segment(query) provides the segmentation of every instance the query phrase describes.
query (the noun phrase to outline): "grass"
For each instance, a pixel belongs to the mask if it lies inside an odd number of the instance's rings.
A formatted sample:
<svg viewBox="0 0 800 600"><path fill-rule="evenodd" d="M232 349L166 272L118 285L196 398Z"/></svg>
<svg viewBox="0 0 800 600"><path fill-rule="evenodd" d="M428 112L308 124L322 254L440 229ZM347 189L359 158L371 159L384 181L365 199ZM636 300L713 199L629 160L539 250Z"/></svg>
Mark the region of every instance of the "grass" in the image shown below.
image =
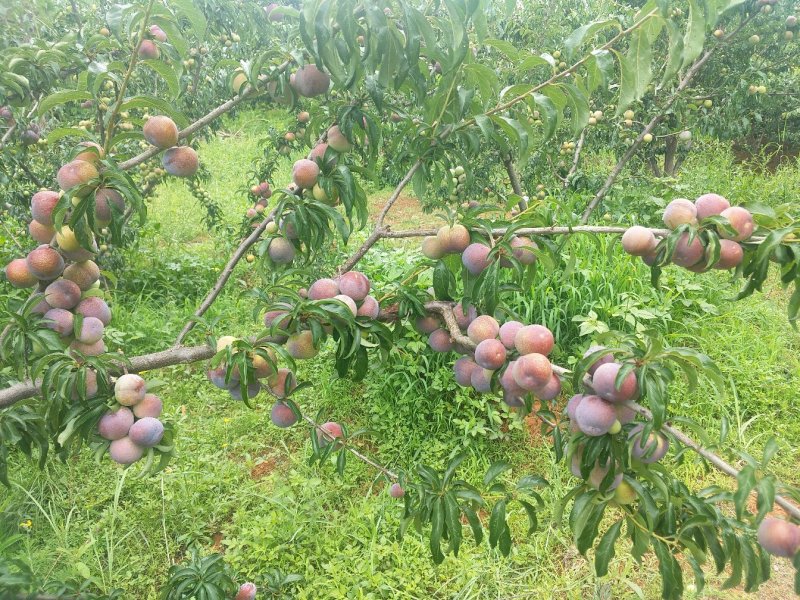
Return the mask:
<svg viewBox="0 0 800 600"><path fill-rule="evenodd" d="M526 538L524 514L511 514L516 545L508 560L487 548L467 542L458 558L448 557L440 567L432 564L424 538L411 533L396 541L400 507L385 494L385 483L368 467L353 459L340 479L332 465L308 465L309 442L301 429L279 430L269 424L269 402L262 400L251 410L206 383L202 364L171 367L147 376L161 381L166 416L177 424L179 456L161 475L142 479L83 453L38 471L22 460L11 461L13 486L0 502L0 534L25 533L13 551L44 578L92 577L101 589L123 588L131 598L156 598L170 565L182 561L192 549L222 552L240 579L258 580L271 567L304 575L293 598L653 598L659 591L657 568L652 558L639 567L620 546L607 578L595 578L591 563L576 553L566 525L547 527ZM606 326L631 332L654 326L673 344L691 346L712 356L730 383L723 398L714 396L706 384L691 394L680 381L672 388L672 406L716 438L724 418L731 426L722 450L735 461L737 450L757 454L772 434L782 446L772 468L785 481L800 485L800 410L794 400L800 381L800 336L788 327L784 311L787 297L774 283L763 293L736 303L727 301L737 290L724 274L693 275L669 269L659 290L650 287L647 271L610 240L575 236L564 246L560 259L572 268L540 268L529 291L513 308L526 319L546 323L556 331L558 362L566 362L588 345L594 332ZM425 342L411 335L399 341L381 370L372 370L363 384L336 379L327 353L302 365L298 378L314 382L297 399L307 412L372 430L368 452L393 469L409 468L420 461L437 466L461 448L469 455L460 470L473 479L495 459L509 460L515 475L538 473L552 483L546 494L545 522L556 500L575 484L563 464L554 464L548 442L540 437L536 423L513 421L505 428L508 411L456 387L450 374L450 358L420 352ZM207 233L201 223L203 210L181 181L167 181L150 201L150 220L138 247L129 251L124 286L116 293L112 341L131 355L167 347L198 304L236 240ZM247 205L242 178L260 153L258 139L282 116L246 111L226 123L224 134L201 146L200 155L210 175L203 185L223 207L225 224L236 228ZM714 146L694 153L672 188L687 197L713 189L740 201L777 202L800 183L798 166L765 176L732 164L730 155ZM246 291L258 282L250 266L242 264L209 315L221 317L225 333L246 334L257 328ZM380 244L362 265L378 286L408 268L410 243ZM623 202L650 216L666 191L632 184L618 191L607 206L613 220L637 220ZM688 458L675 471L694 487L732 483L716 472L708 472ZM399 228L432 221L418 212L414 198L404 196L390 223ZM787 595L790 568L778 563L775 582L764 587L764 594ZM713 578L703 598L729 598L740 593L720 590L721 578ZM286 181L291 160L283 160L275 181ZM388 192L379 190L371 195L372 212Z"/></svg>

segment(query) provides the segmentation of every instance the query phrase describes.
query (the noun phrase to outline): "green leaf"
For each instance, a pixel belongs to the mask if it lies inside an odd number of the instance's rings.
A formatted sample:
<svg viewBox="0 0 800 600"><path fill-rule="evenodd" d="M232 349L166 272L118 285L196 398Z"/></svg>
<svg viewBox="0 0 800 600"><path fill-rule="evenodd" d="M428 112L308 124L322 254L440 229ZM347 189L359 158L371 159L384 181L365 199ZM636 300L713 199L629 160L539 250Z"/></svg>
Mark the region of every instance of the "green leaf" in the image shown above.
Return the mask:
<svg viewBox="0 0 800 600"><path fill-rule="evenodd" d="M616 29L621 29L619 22L613 18L600 21L596 21L582 26L574 30L564 41L564 46L567 58L571 58L578 47L585 42L590 40L600 31L607 28L612 27Z"/></svg>
<svg viewBox="0 0 800 600"><path fill-rule="evenodd" d="M430 547L433 559L435 564L440 564L444 560L444 556L441 550L441 539L444 526L444 502L442 498L437 498L434 502L431 514L431 530Z"/></svg>
<svg viewBox="0 0 800 600"><path fill-rule="evenodd" d="M462 527L460 519L460 509L455 497L452 492L448 492L444 497L445 520L447 527L448 535L454 555L457 556L462 539Z"/></svg>
<svg viewBox="0 0 800 600"><path fill-rule="evenodd" d="M696 0L689 0L689 13L687 30L683 40L683 50L681 56L681 61L683 68L687 67L699 56L702 51L705 34L705 18L702 10L697 4Z"/></svg>
<svg viewBox="0 0 800 600"><path fill-rule="evenodd" d="M82 101L92 99L92 95L88 91L70 90L56 92L48 96L40 102L37 113L40 116L56 106L70 102Z"/></svg>
<svg viewBox="0 0 800 600"><path fill-rule="evenodd" d="M502 533L508 527L505 519L506 511L506 500L501 498L494 506L491 513L489 523L489 543L492 548L496 547Z"/></svg>
<svg viewBox="0 0 800 600"><path fill-rule="evenodd" d="M619 520L606 531L597 547L595 554L595 570L598 577L604 577L608 572L608 564L615 554L614 545L620 533L622 520Z"/></svg>
<svg viewBox="0 0 800 600"><path fill-rule="evenodd" d="M662 579L662 596L665 600L680 599L683 593L683 581L681 568L665 543L657 539L653 539L653 547L656 555L659 561L659 569Z"/></svg>
<svg viewBox="0 0 800 600"><path fill-rule="evenodd" d="M168 116L174 120L180 129L185 128L189 123L188 118L181 112L174 108L174 105L161 99L149 96L135 96L124 101L120 109L124 111L139 108L151 108L156 110L163 114Z"/></svg>
<svg viewBox="0 0 800 600"><path fill-rule="evenodd" d="M500 460L494 463L488 468L486 473L483 479L483 485L487 487L501 474L511 468L511 466L508 462Z"/></svg>
<svg viewBox="0 0 800 600"><path fill-rule="evenodd" d="M180 85L178 76L172 68L168 64L160 60L151 59L140 61L140 64L144 65L156 72L166 83L169 89L172 98L176 98L180 92Z"/></svg>
<svg viewBox="0 0 800 600"><path fill-rule="evenodd" d="M207 22L204 14L193 0L171 0L170 4L176 8L179 15L185 17L191 25L192 31L198 40L201 41L205 38L207 26Z"/></svg>

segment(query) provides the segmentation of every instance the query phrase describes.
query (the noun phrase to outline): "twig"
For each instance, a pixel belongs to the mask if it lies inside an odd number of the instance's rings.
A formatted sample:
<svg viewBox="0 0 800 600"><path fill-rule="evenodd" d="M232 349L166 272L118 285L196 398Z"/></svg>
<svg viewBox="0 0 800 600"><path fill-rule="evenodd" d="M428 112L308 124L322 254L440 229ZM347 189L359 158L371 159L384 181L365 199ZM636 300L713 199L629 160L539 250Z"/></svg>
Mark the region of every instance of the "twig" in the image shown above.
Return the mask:
<svg viewBox="0 0 800 600"><path fill-rule="evenodd" d="M653 117L614 167L604 183L587 206L581 218L581 223L587 223L591 215L607 194L624 168L642 144L645 135L651 133L660 122L667 111L679 97L699 71L715 52L719 48L737 34L758 14L756 12L742 22L739 27L708 50L693 63L673 93L661 108L661 112Z"/></svg>
<svg viewBox="0 0 800 600"><path fill-rule="evenodd" d="M398 184L392 194L387 200L377 218L375 228L365 241L349 259L338 268L338 275L351 270L365 255L372 246L388 231L384 226L384 220L390 210L399 197L402 191L409 183L417 171L422 165L422 158L419 158L411 167L404 177Z"/></svg>
<svg viewBox="0 0 800 600"><path fill-rule="evenodd" d="M586 128L584 128L581 133L577 142L573 157L572 165L567 175L564 180L564 188L568 187L570 183L577 171L582 150L584 146L586 134Z"/></svg>
<svg viewBox="0 0 800 600"><path fill-rule="evenodd" d="M345 443L343 447L363 462L371 466L380 471L392 480L398 480L399 478L398 474L397 474L366 456L348 444ZM335 438L333 437L310 417L302 413L302 418L314 427L317 431L322 433L329 441L335 441Z"/></svg>
<svg viewBox="0 0 800 600"><path fill-rule="evenodd" d="M192 320L187 322L177 337L175 344L176 346L180 345L186 336L193 328L196 322L195 319L201 317L211 306L220 294L233 272L236 266L251 246L255 244L260 238L269 223L273 221L275 214L274 208L252 233L242 241L225 266L213 287L195 312Z"/></svg>
<svg viewBox="0 0 800 600"><path fill-rule="evenodd" d="M503 159L504 166L508 175L512 189L516 195L520 197L518 204L520 212L525 211L528 207L525 194L520 183L519 177L516 171L511 154L507 154Z"/></svg>

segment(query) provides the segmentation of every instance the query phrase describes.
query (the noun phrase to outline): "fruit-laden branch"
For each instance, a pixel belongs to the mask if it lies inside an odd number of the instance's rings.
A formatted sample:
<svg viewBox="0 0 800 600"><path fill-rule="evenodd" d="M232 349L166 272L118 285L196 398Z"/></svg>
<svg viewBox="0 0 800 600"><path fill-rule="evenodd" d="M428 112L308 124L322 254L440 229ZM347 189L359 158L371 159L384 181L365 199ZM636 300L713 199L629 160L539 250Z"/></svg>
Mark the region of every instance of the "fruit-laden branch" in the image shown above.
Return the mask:
<svg viewBox="0 0 800 600"><path fill-rule="evenodd" d="M179 140L184 139L201 129L220 116L231 110L245 100L256 97L261 94L253 86L249 86L239 95L225 102L208 113L179 132ZM120 169L125 170L129 169L142 163L162 151L157 146L152 146L141 153L118 165ZM292 62L286 61L277 67L276 72L283 72Z"/></svg>
<svg viewBox="0 0 800 600"><path fill-rule="evenodd" d="M422 158L419 158L411 167L403 178L398 184L391 195L387 200L380 212L377 218L375 226L372 232L365 241L352 256L339 267L338 272L340 275L352 269L365 255L368 251L383 235L387 231L384 225L384 220L392 207L398 199L402 191L409 183L417 171L422 165Z"/></svg>
<svg viewBox="0 0 800 600"><path fill-rule="evenodd" d="M660 429L668 433L677 440L707 460L715 467L729 476L736 478L739 474L738 470L716 454L704 448L697 442L679 430L665 422ZM428 310L440 314L445 322L449 333L454 343L466 349L474 351L476 344L461 332L453 310L453 304L445 302L430 302L425 305ZM800 519L800 509L784 497L776 494L774 502L796 519ZM628 406L647 419L652 421L653 415L648 409L634 402L626 402ZM567 379L571 373L566 369L557 365L552 364L553 372L563 379ZM583 378L583 385L593 390L591 379L588 375Z"/></svg>
<svg viewBox="0 0 800 600"><path fill-rule="evenodd" d="M189 347L175 347L154 353L131 358L126 372L134 373L210 359L216 354L215 349L207 345ZM453 310L454 302L430 301L425 304L426 310L437 313L443 318L453 342L467 351L474 351L476 344L461 332ZM719 470L733 477L738 476L738 471L716 454L706 449L679 430L665 423L661 429L706 459ZM41 391L41 381L25 381L0 391L0 408L6 408L24 399L38 395ZM800 519L800 510L783 496L776 496L775 502L794 517ZM647 419L652 420L652 413L647 409L631 401L629 406ZM569 375L569 370L552 364L553 372L563 379ZM396 475L374 463L362 455L356 455L361 459L396 479ZM587 375L582 382L591 390L591 380ZM124 365L119 366L122 373Z"/></svg>
<svg viewBox="0 0 800 600"><path fill-rule="evenodd" d="M5 133L0 140L0 149L4 146L16 130L19 123L15 121L8 129ZM39 99L33 103L31 108L27 114L26 118L30 118L34 114L37 109L39 104Z"/></svg>
<svg viewBox="0 0 800 600"><path fill-rule="evenodd" d="M578 233L605 234L624 234L628 228L617 226L593 226L581 225L572 227L566 226L535 227L521 228L514 230L515 235L538 235L542 236L567 235ZM384 231L380 237L391 239L411 238L432 236L437 234L438 229L411 229L396 231ZM666 237L672 230L652 228L651 230L656 237ZM509 230L505 228L497 228L490 230L493 236L502 236Z"/></svg>
<svg viewBox="0 0 800 600"><path fill-rule="evenodd" d="M693 63L679 83L675 90L661 108L659 113L655 115L640 133L612 170L603 185L588 204L581 218L581 223L587 223L591 215L607 194L624 168L640 147L646 135L650 134L660 122L700 70L716 51L727 43L749 24L758 13L755 13L746 19L730 34L720 40Z"/></svg>
<svg viewBox="0 0 800 600"><path fill-rule="evenodd" d="M225 266L215 284L196 311L192 319L183 328L176 339L175 346L180 345L187 335L192 329L196 323L196 319L202 316L211 306L222 291L238 263L249 249L253 245L258 241L269 223L272 222L275 215L275 209L273 209L253 231L247 238L242 241Z"/></svg>

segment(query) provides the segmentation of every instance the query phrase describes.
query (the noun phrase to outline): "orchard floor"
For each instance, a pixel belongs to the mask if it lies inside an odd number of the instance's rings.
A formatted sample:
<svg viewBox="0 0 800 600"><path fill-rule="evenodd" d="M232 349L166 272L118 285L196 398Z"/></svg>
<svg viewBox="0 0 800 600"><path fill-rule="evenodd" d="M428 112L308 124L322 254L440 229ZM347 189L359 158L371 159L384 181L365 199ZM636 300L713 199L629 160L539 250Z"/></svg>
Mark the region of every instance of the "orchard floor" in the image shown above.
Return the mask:
<svg viewBox="0 0 800 600"><path fill-rule="evenodd" d="M11 551L34 567L39 577L92 577L102 589L123 588L125 598L156 599L170 567L196 550L222 552L240 581L261 581L270 568L304 577L285 598L656 598L660 584L653 557L638 566L620 543L606 578L594 577L591 550L588 559L577 554L566 524L548 525L554 501L576 483L563 464L553 464L551 447L533 423L496 426L507 415L492 402L457 390L449 374L450 359L421 355L422 340L413 340L393 351L389 367L358 384L334 378L330 351L304 364L298 376L314 383L296 399L308 412L375 431L365 446L369 454L396 470L422 462L438 467L456 450L468 453L460 471L468 480L478 478L493 460L508 459L516 476L535 472L550 481L540 530L526 539L524 513L511 514L515 545L509 559L470 541L436 568L431 561L425 539L410 531L400 542L395 539L401 506L387 496L385 482L358 460L349 460L342 478L331 464L309 466L310 445L304 429L279 430L269 423L269 400L260 396L252 410L206 382L203 363L147 373L147 379L161 381L166 416L176 423L178 456L162 474L138 479L136 468L124 471L85 452L39 471L20 458L12 460L12 487L0 500L7 531L26 535ZM721 451L739 465L738 450L759 456L769 436L776 436L781 448L772 465L780 479L800 485L800 409L795 397L800 386L800 336L786 323L787 294L773 283L762 293L735 303L728 300L738 289L721 274L693 275L682 272L665 274L666 292L649 291L649 273L629 256L584 244L575 271L591 269L600 291L576 289L564 330L579 331L571 316L597 316L559 352L564 360L588 344L592 327L656 326L672 344L697 347L717 361L729 385L722 399L714 396L706 384L690 394L680 382L671 390L674 410L696 420L714 441L725 418L730 429ZM167 348L202 297L237 240L207 232L200 220L204 211L181 180L164 183L151 201L149 222L139 248L128 255L129 272L139 277L114 296L115 319L108 337L130 355ZM741 202L783 198L800 183L799 166L762 176L735 165L730 152L701 145L672 187L686 197L714 189ZM223 207L225 221L236 227L248 205L239 176L259 154L257 141L266 129L264 113L245 112L226 125L227 134L201 147L200 155L211 176L203 185ZM258 282L252 267L243 263L210 314L221 317L220 332L244 335L255 331L251 301L242 294ZM382 244L364 264L378 286L414 258ZM703 469L689 454L675 472L694 488L732 484L724 475ZM754 597L790 597L793 571L787 561L773 561L773 577ZM403 197L390 221L397 227L434 223L410 195ZM696 595L689 566L684 570L688 598L745 598L744 592L720 589L725 576L710 576L706 590ZM665 190L631 184L618 198L637 197L640 206L656 200ZM389 192L369 190L373 213ZM274 181L287 182L291 162L286 159ZM31 528L16 527L30 518Z"/></svg>

